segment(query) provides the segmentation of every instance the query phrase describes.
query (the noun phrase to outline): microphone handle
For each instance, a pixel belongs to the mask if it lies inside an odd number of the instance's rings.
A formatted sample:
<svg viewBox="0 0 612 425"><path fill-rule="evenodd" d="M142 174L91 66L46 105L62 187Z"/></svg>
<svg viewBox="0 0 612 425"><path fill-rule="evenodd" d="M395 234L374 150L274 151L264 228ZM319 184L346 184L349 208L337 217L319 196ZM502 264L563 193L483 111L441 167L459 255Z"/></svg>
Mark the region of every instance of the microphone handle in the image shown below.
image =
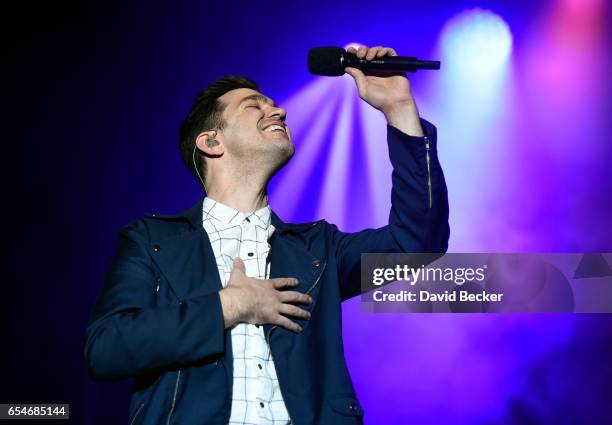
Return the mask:
<svg viewBox="0 0 612 425"><path fill-rule="evenodd" d="M348 54L342 56L342 65L345 67L352 67L366 71L411 72L415 72L419 69L438 70L440 69L440 61L420 60L414 57L386 56L382 58L376 58L370 61L366 61L365 59L359 59L353 54L346 53Z"/></svg>

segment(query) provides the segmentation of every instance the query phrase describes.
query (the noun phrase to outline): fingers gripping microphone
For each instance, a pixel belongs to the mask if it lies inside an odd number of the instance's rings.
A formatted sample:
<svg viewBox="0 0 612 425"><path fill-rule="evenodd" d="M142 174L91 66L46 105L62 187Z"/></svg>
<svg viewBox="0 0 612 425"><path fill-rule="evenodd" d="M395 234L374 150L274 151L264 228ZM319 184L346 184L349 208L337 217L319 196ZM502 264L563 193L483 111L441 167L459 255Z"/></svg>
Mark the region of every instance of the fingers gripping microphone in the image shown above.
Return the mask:
<svg viewBox="0 0 612 425"><path fill-rule="evenodd" d="M331 76L340 76L345 73L344 68L351 67L359 69L365 72L382 73L415 72L419 69L425 69L436 70L440 69L440 61L419 60L414 57L386 56L374 59L370 61L363 59L358 59L355 54L348 53L345 49L338 47L317 47L310 49L308 56L308 66L309 72L316 75Z"/></svg>

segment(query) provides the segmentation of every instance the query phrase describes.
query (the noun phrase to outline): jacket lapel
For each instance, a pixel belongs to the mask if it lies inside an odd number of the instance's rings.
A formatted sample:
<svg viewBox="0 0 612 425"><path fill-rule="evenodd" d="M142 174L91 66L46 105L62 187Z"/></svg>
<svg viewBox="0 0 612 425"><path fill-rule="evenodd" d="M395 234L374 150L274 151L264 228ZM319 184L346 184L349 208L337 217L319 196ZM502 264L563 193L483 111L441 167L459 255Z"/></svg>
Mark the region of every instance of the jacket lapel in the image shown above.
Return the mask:
<svg viewBox="0 0 612 425"><path fill-rule="evenodd" d="M270 278L289 277L297 278L299 282L299 286L291 290L306 293L313 283L317 276L317 272L319 268L320 260L314 256L301 244L282 234L274 233L271 239L270 262Z"/></svg>
<svg viewBox="0 0 612 425"><path fill-rule="evenodd" d="M151 254L177 296L181 300L187 297L197 296L220 290L222 287L213 251L206 232L201 229L161 240L153 244Z"/></svg>
<svg viewBox="0 0 612 425"><path fill-rule="evenodd" d="M155 216L160 220L188 222L188 230L183 230L175 235L152 241L150 248L151 255L168 281L179 300L189 297L201 295L220 290L222 287L213 251L207 234L202 225L202 197L192 208L174 216Z"/></svg>
<svg viewBox="0 0 612 425"><path fill-rule="evenodd" d="M313 254L309 248L299 236L308 229L318 224L320 222L299 224L287 224L281 221L276 214L272 211L272 223L276 230L271 239L270 262L270 278L293 277L298 279L299 285L292 290L304 293L309 293L314 297L316 291L311 292L325 266L325 258L318 258L322 253ZM269 336L274 325L264 325L265 334ZM306 310L312 311L313 305L299 305ZM302 326L306 325L305 321L298 319L292 319Z"/></svg>

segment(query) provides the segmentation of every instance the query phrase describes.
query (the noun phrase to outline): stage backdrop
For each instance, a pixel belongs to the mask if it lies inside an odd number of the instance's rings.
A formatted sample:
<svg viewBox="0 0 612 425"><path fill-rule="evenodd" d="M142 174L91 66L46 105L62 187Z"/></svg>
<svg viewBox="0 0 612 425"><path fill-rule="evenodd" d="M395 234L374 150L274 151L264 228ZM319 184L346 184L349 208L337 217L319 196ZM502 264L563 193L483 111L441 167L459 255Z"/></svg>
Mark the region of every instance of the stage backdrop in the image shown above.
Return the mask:
<svg viewBox="0 0 612 425"><path fill-rule="evenodd" d="M609 116L611 111L609 4L603 0L375 2L345 2L112 2L30 5L8 18L19 24L7 35L10 78L5 81L9 109L15 112L15 136L4 142L15 148L4 169L11 170L12 217L7 220L10 271L2 316L4 356L0 402L70 402L73 423L94 424L127 423L130 382L96 384L85 376L82 340L88 316L113 254L121 226L147 212L173 213L191 206L203 193L180 161L176 133L197 91L216 78L228 73L248 75L260 84L263 92L288 109L288 122L294 131L295 157L270 185L270 205L285 221L307 221L325 218L347 232L386 224L390 203L390 172L383 116L360 101L350 77L326 78L307 74L306 55L311 46L356 44L393 46L399 54L443 61L441 71L421 71L410 77L421 115L438 126L440 160L446 175L450 198L451 252L595 252L612 250L612 148ZM612 418L606 391L612 378L612 319L606 315L537 314L493 315L361 314L358 299L343 306L345 353L367 424L479 424L604 423Z"/></svg>

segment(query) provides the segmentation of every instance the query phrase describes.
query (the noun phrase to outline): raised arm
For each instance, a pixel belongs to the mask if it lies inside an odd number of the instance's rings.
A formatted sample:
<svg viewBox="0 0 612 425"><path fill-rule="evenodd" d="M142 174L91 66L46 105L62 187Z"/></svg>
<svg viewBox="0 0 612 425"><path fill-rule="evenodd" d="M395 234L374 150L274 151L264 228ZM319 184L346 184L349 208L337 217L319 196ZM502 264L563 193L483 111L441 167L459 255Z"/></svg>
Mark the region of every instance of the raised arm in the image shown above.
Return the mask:
<svg viewBox="0 0 612 425"><path fill-rule="evenodd" d="M339 269L342 300L360 294L360 262L362 253L390 253L394 252L419 253L443 253L447 251L449 234L447 189L437 153L437 130L431 123L419 118L417 107L410 89L410 84L405 74L382 75L365 75L359 70L351 68L345 69L355 80L361 98L384 114L387 120L387 138L391 163L393 167L392 180L391 208L388 226L351 233L340 232L335 226L330 226ZM386 55L397 55L393 49L378 47L371 48L361 47L357 51L348 49L359 57L369 60Z"/></svg>

